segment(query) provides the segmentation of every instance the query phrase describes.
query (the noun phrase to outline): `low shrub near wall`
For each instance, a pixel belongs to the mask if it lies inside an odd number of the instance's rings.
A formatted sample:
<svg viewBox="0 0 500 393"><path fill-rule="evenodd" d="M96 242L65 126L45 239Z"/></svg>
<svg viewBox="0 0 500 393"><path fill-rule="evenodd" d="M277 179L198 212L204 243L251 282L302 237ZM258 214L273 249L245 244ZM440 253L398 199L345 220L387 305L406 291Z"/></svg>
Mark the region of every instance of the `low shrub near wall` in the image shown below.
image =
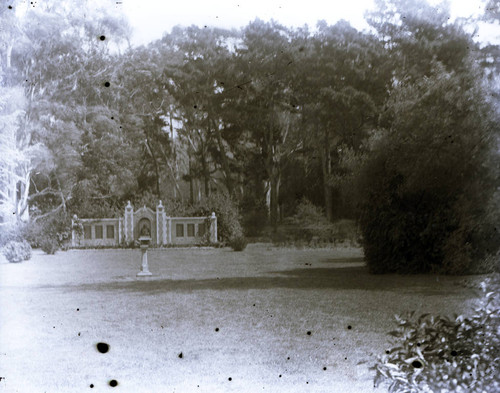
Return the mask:
<svg viewBox="0 0 500 393"><path fill-rule="evenodd" d="M498 276L483 283L481 304L475 311L475 315L470 318L458 316L452 319L442 316L422 315L416 319L413 312L406 317L396 316L398 328L391 333L397 340L396 346L386 351L386 355L382 356L374 368L376 372L375 384L385 383L389 385L389 392L407 392L411 393L424 392L481 392L492 393L500 391L500 374L498 370L500 362L500 287Z"/></svg>
<svg viewBox="0 0 500 393"><path fill-rule="evenodd" d="M237 237L239 238L235 238L230 241L230 247L235 251L242 251L246 248L247 244L248 243L246 238L244 237Z"/></svg>

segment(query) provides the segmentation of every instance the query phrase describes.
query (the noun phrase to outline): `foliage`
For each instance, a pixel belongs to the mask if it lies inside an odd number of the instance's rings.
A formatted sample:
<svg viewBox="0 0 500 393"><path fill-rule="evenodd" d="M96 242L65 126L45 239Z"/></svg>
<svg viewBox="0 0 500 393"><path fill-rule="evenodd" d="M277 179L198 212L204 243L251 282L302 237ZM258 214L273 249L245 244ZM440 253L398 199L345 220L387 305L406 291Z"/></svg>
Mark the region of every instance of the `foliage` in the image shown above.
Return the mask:
<svg viewBox="0 0 500 393"><path fill-rule="evenodd" d="M2 247L1 251L8 261L12 263L19 262L30 259L32 250L30 245L27 241L23 240L24 241L10 241Z"/></svg>
<svg viewBox="0 0 500 393"><path fill-rule="evenodd" d="M239 211L235 203L227 193L216 193L205 199L193 208L196 215L206 216L210 216L212 212L215 212L217 219L217 228L218 240L226 243L231 241L236 238L241 238L243 235L243 230L240 221Z"/></svg>
<svg viewBox="0 0 500 393"><path fill-rule="evenodd" d="M484 98L486 93L472 67L468 74L447 73L439 64L435 64L434 74L415 83L402 83L394 91L385 113L387 128L373 134L371 150L358 177L358 197L365 255L371 272L378 273L392 272L411 273L437 271L450 274L483 272L489 267L482 262L496 255L500 247L500 234L496 229L500 216L498 186L500 180L496 171L499 158L496 151L498 130L494 117L495 111Z"/></svg>
<svg viewBox="0 0 500 393"><path fill-rule="evenodd" d="M230 240L229 244L231 248L235 251L242 251L246 248L247 244L248 243L246 238L242 236L241 237L237 237Z"/></svg>
<svg viewBox="0 0 500 393"><path fill-rule="evenodd" d="M41 247L45 252L52 254L71 238L71 232L72 228L71 223L71 219L63 213L57 213L51 215L39 218L28 225L27 235L27 239L33 247Z"/></svg>
<svg viewBox="0 0 500 393"><path fill-rule="evenodd" d="M26 228L26 224L20 223L16 223L14 224L5 224L0 227L0 247L2 247L8 243L12 241L17 242L22 242L25 237Z"/></svg>
<svg viewBox="0 0 500 393"><path fill-rule="evenodd" d="M386 355L380 357L375 367L376 373L375 384L389 384L389 392L405 392L409 393L426 392L500 392L500 375L497 370L500 364L500 289L498 277L490 279L482 283L482 297L480 305L470 319L460 315L453 318L424 314L417 318L411 313L406 317L396 316L398 328L390 334L398 339L396 346L386 351Z"/></svg>
<svg viewBox="0 0 500 393"><path fill-rule="evenodd" d="M333 225L329 222L325 216L323 209L313 204L307 199L303 198L297 206L295 215L288 220L288 223L292 226L290 231L292 236L295 241L302 240L309 242L333 243L334 237L334 230Z"/></svg>
<svg viewBox="0 0 500 393"><path fill-rule="evenodd" d="M56 239L49 237L44 237L39 240L39 242L40 248L46 253L50 255L53 255L59 249L59 245Z"/></svg>

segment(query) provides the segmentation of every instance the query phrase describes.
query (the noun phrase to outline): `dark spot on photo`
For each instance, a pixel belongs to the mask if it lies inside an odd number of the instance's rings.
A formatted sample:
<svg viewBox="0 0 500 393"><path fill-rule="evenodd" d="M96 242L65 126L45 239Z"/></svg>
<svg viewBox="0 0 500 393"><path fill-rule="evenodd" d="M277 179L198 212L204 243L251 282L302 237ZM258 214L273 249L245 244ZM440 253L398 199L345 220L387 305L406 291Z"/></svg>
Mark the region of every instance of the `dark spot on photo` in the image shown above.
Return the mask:
<svg viewBox="0 0 500 393"><path fill-rule="evenodd" d="M101 353L107 353L109 350L109 344L102 342L98 342L96 346L98 351Z"/></svg>
<svg viewBox="0 0 500 393"><path fill-rule="evenodd" d="M10 5L9 4L8 9L12 9L14 8Z"/></svg>
<svg viewBox="0 0 500 393"><path fill-rule="evenodd" d="M77 307L76 311L80 311L79 307L78 309Z"/></svg>
<svg viewBox="0 0 500 393"><path fill-rule="evenodd" d="M110 82L106 81L104 84L105 87L110 87Z"/></svg>
<svg viewBox="0 0 500 393"><path fill-rule="evenodd" d="M182 359L183 358L183 354L181 351L178 355L178 357Z"/></svg>
<svg viewBox="0 0 500 393"><path fill-rule="evenodd" d="M390 354L390 351L388 350L385 351L386 354Z"/></svg>
<svg viewBox="0 0 500 393"><path fill-rule="evenodd" d="M115 387L119 384L118 383L117 381L113 379L114 380L110 380L109 383L109 384L111 387Z"/></svg>
<svg viewBox="0 0 500 393"><path fill-rule="evenodd" d="M423 365L422 364L419 360L415 360L412 362L412 366L415 368L422 368Z"/></svg>
<svg viewBox="0 0 500 393"><path fill-rule="evenodd" d="M280 378L283 376L280 374L279 377Z"/></svg>
<svg viewBox="0 0 500 393"><path fill-rule="evenodd" d="M326 371L327 369L326 365L324 368L323 366L323 371Z"/></svg>
<svg viewBox="0 0 500 393"><path fill-rule="evenodd" d="M90 388L94 388L94 384L90 384Z"/></svg>
<svg viewBox="0 0 500 393"><path fill-rule="evenodd" d="M290 360L290 357L287 357L287 360Z"/></svg>
<svg viewBox="0 0 500 393"><path fill-rule="evenodd" d="M348 330L351 330L352 328L351 324L350 326L349 324L347 327Z"/></svg>
<svg viewBox="0 0 500 393"><path fill-rule="evenodd" d="M98 38L102 41L103 41L107 38L103 35L102 35Z"/></svg>
<svg viewBox="0 0 500 393"><path fill-rule="evenodd" d="M81 336L81 333L79 331L78 336Z"/></svg>
<svg viewBox="0 0 500 393"><path fill-rule="evenodd" d="M457 356L458 354L458 352L454 350L451 351L451 356Z"/></svg>
<svg viewBox="0 0 500 393"><path fill-rule="evenodd" d="M228 381L232 381L232 378L230 377L229 376Z"/></svg>
<svg viewBox="0 0 500 393"><path fill-rule="evenodd" d="M311 331L307 331L307 335L311 335L313 333Z"/></svg>
<svg viewBox="0 0 500 393"><path fill-rule="evenodd" d="M196 109L197 109L197 105L194 105L193 108Z"/></svg>

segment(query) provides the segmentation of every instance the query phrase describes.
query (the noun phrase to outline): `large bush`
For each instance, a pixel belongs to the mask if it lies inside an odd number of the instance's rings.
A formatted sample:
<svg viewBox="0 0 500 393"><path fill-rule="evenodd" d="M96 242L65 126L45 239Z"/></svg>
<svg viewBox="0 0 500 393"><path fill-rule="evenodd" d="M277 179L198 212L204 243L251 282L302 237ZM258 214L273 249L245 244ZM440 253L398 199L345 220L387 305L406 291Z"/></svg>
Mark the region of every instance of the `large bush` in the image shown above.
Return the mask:
<svg viewBox="0 0 500 393"><path fill-rule="evenodd" d="M494 110L484 99L485 93L474 75L458 75L444 72L437 65L433 77L425 78L414 84L401 84L393 93L382 122L387 128L379 130L372 138L371 150L358 178L358 196L360 203L360 222L366 259L371 272L378 273L392 272L413 273L435 271L452 274L486 272L495 268L493 262L500 246L500 232L497 227L500 220L500 208L498 166L498 127L493 118Z"/></svg>
<svg viewBox="0 0 500 393"><path fill-rule="evenodd" d="M10 241L4 245L1 249L1 251L8 261L12 263L25 261L31 259L32 250L30 244L25 240L20 241Z"/></svg>
<svg viewBox="0 0 500 393"><path fill-rule="evenodd" d="M63 213L57 213L38 219L34 219L28 226L27 239L33 247L39 247L48 254L52 254L66 243L70 241L71 235L71 218L67 215Z"/></svg>
<svg viewBox="0 0 500 393"><path fill-rule="evenodd" d="M217 226L218 240L225 243L228 243L235 239L243 237L243 230L240 221L240 217L237 205L235 203L228 194L222 193L215 193L210 196L193 208L193 214L196 215L209 216L213 212L215 212L217 219Z"/></svg>
<svg viewBox="0 0 500 393"><path fill-rule="evenodd" d="M497 278L496 283L483 282L483 298L473 317L457 316L451 319L443 316L434 316L425 314L417 318L411 313L407 317L397 316L397 329L389 334L397 338L395 346L387 351L385 355L381 356L374 368L376 372L375 384L387 384L390 392L404 392L409 393L432 392L449 393L453 392L484 393L500 392L500 374L498 370L500 363L500 292Z"/></svg>

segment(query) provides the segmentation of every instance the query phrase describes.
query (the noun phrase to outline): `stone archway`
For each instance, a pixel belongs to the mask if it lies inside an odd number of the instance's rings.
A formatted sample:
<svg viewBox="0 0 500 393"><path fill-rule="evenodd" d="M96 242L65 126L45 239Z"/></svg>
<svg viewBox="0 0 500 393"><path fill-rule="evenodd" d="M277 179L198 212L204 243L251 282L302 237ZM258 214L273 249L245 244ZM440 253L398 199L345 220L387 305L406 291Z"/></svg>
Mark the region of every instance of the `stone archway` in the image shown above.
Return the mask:
<svg viewBox="0 0 500 393"><path fill-rule="evenodd" d="M144 207L134 212L134 224L133 235L136 240L141 236L141 232L145 227L145 230L149 231L149 235L151 238L151 244L157 244L157 230L156 215L150 208Z"/></svg>

